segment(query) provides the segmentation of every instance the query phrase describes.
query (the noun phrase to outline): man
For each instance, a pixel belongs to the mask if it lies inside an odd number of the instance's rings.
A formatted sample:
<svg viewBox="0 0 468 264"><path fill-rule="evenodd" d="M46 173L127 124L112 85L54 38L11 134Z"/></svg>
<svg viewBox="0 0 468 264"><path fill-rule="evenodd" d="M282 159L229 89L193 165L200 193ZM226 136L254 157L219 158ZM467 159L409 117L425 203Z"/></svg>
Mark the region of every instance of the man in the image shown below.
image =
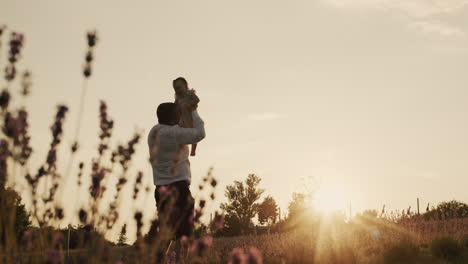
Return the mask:
<svg viewBox="0 0 468 264"><path fill-rule="evenodd" d="M189 188L191 180L190 162L188 158L189 154L189 149L188 144L194 144L199 142L205 138L204 122L198 114L196 105L192 108L193 128L184 128L179 126L180 114L179 109L175 103L163 103L158 106L157 110L158 124L153 127L149 133L148 138L148 142L150 153L150 159L152 166L154 183L156 187L155 196L157 206L159 222L159 234L167 237L168 241L174 237L178 240L183 236L190 236L193 228L193 222L194 201Z"/></svg>

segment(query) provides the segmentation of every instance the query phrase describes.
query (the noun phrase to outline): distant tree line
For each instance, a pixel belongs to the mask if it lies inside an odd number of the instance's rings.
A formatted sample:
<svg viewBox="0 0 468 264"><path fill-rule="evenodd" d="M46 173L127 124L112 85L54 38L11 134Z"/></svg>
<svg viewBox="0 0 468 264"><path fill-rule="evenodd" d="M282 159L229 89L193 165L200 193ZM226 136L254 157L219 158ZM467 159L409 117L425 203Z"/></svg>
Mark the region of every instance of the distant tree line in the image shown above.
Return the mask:
<svg viewBox="0 0 468 264"><path fill-rule="evenodd" d="M215 233L219 236L230 236L247 235L262 232L282 232L289 231L302 226L313 226L319 219L319 212L316 212L312 206L313 193L293 193L292 197L287 209L287 218L279 220L278 215L279 208L273 197L267 196L261 200L264 190L258 187L262 179L255 174L251 174L243 181L236 181L232 184L227 186L225 192L226 202L221 204L221 208L224 212L225 219L224 228ZM468 217L468 204L454 200L452 201L442 202L436 206L431 208L428 205L427 211L423 214L417 215L409 209L404 210L393 219L388 218L383 209L381 213L376 210L366 210L354 216L352 222L370 223L375 223L376 219L397 222L402 220L419 217L428 220L446 220L456 218L464 218ZM335 212L328 216L329 221L345 221L345 215L341 212ZM254 224L255 216L257 221Z"/></svg>

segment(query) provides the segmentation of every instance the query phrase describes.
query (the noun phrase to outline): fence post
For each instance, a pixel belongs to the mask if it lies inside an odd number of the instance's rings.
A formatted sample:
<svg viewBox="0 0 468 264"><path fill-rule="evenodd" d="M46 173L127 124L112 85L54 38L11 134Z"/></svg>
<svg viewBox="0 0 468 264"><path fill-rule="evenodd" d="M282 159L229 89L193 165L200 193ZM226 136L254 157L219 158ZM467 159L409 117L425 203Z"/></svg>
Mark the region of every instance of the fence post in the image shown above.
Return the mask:
<svg viewBox="0 0 468 264"><path fill-rule="evenodd" d="M419 198L417 198L417 214L420 215L420 209L419 202Z"/></svg>

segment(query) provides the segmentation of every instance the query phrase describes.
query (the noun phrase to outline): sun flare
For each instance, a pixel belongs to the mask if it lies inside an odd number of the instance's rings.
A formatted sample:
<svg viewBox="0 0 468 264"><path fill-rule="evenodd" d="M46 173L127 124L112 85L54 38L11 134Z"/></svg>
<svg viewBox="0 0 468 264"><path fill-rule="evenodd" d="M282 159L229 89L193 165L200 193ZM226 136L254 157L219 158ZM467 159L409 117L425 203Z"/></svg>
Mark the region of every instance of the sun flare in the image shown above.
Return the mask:
<svg viewBox="0 0 468 264"><path fill-rule="evenodd" d="M313 200L313 207L318 210L323 212L327 212L342 211L346 209L349 202L349 198L347 193L343 186L334 184L321 184L316 193Z"/></svg>

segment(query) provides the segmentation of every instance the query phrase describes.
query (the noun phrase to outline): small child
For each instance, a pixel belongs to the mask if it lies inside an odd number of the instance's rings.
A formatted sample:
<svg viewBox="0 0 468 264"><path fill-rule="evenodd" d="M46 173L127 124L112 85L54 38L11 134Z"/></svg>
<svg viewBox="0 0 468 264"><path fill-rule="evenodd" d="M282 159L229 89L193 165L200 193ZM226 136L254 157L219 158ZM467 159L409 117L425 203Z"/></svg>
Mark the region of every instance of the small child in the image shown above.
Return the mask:
<svg viewBox="0 0 468 264"><path fill-rule="evenodd" d="M180 117L179 126L189 128L193 127L192 112L197 106L200 100L196 94L194 89L189 89L186 79L182 77L179 77L173 81L173 87L175 91L175 102L179 109ZM192 144L190 156L196 156L196 150L197 144Z"/></svg>

